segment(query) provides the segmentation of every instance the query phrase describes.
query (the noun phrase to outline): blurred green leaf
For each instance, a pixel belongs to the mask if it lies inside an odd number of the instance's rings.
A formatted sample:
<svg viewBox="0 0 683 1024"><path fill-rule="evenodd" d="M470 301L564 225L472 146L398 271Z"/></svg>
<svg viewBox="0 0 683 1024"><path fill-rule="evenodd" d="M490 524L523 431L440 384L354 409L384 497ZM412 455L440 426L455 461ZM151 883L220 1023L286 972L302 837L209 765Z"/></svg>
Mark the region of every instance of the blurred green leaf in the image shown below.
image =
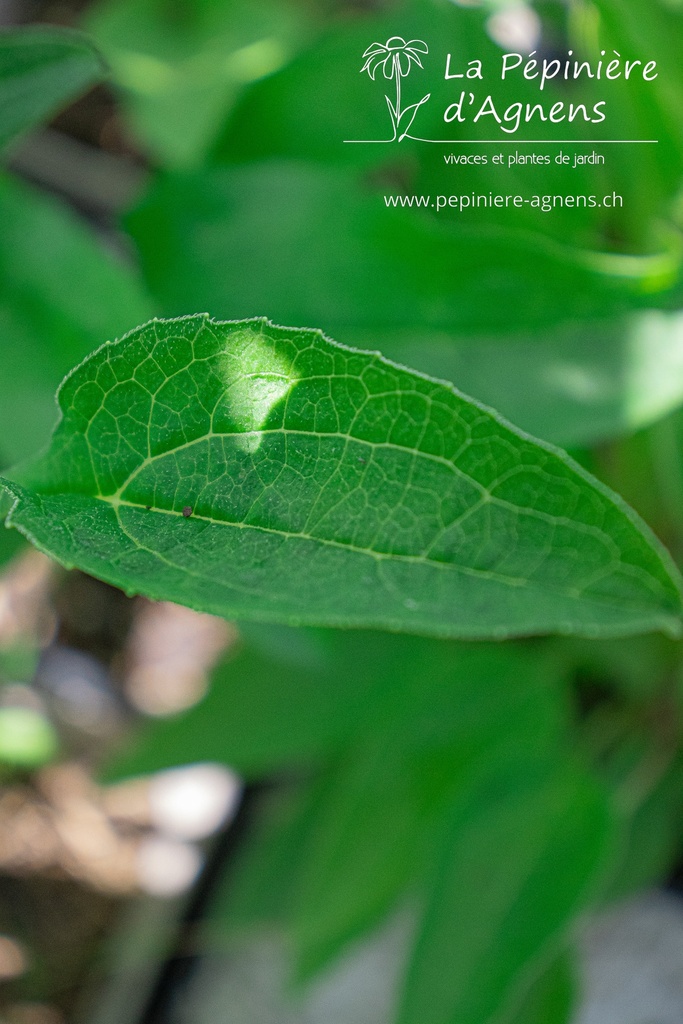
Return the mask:
<svg viewBox="0 0 683 1024"><path fill-rule="evenodd" d="M643 17L646 8L640 3L623 4L612 0L582 0L570 17L570 24L579 42L594 42L596 51L600 47L634 55L644 60L657 60L657 76L644 87L642 81L619 82L622 88L633 95L631 114L637 130L654 133L663 149L659 159L661 174L668 177L667 187L678 187L683 166L683 128L680 117L680 109L683 102L683 71L680 60L680 40L683 33L683 9L677 0L653 0L647 6L647 17ZM593 31L596 38L589 39Z"/></svg>
<svg viewBox="0 0 683 1024"><path fill-rule="evenodd" d="M524 790L547 772L547 765L563 748L566 708L561 680L554 679L542 654L475 646L469 649L416 642L404 652L401 670L395 673L385 701L357 730L351 745L332 767L327 784L319 789L300 851L301 862L295 877L292 922L299 975L307 977L329 961L349 941L375 925L397 901L422 888L422 879L440 842L444 818L492 779L505 779L505 787Z"/></svg>
<svg viewBox="0 0 683 1024"><path fill-rule="evenodd" d="M53 28L31 27L0 31L0 148L4 147L16 137L49 119L68 103L76 98L105 75L106 68L101 58L86 37L74 32Z"/></svg>
<svg viewBox="0 0 683 1024"><path fill-rule="evenodd" d="M53 728L44 715L34 709L22 707L0 707L0 762L13 767L34 768L46 763L56 755L58 747L57 737Z"/></svg>
<svg viewBox="0 0 683 1024"><path fill-rule="evenodd" d="M0 568L21 550L25 543L24 539L15 531L4 528L0 525ZM2 510L0 506L0 518L2 515Z"/></svg>
<svg viewBox="0 0 683 1024"><path fill-rule="evenodd" d="M554 650L567 667L580 677L587 677L601 692L612 694L622 702L627 701L639 716L648 705L659 700L669 690L671 677L675 673L680 657L679 645L665 637L655 634L631 639L627 645L613 640L600 640L587 644L571 639L554 641Z"/></svg>
<svg viewBox="0 0 683 1024"><path fill-rule="evenodd" d="M623 58L657 62L657 78L646 82L633 76L627 81L623 78L610 82L582 82L580 99L591 95L606 98L611 138L619 139L657 139L657 145L611 146L607 166L596 170L596 179L605 181L623 197L623 208L606 227L614 247L634 248L652 243L664 221L671 221L683 174L683 133L679 114L683 96L683 69L679 56L679 42L683 28L682 12L666 0L654 0L646 5L639 3L616 3L612 0L579 0L567 7L567 46L595 61L605 52L608 60L618 53Z"/></svg>
<svg viewBox="0 0 683 1024"><path fill-rule="evenodd" d="M644 797L627 817L625 842L609 883L605 896L610 901L623 899L668 879L682 850L683 818L683 759L679 756L666 770L661 752L653 749L643 761L634 781L638 785L650 783Z"/></svg>
<svg viewBox="0 0 683 1024"><path fill-rule="evenodd" d="M0 463L2 467L34 454L44 444L58 416L54 398L55 382L106 338L114 338L153 313L153 307L134 271L108 250L85 224L59 203L7 177L0 177L0 329L3 341L0 350L0 402L3 424L0 440Z"/></svg>
<svg viewBox="0 0 683 1024"><path fill-rule="evenodd" d="M267 76L287 62L311 31L310 16L305 4L292 0L259 0L258 4L244 0L173 0L165 3L158 0L104 0L88 13L85 23L111 64L115 80L124 91L124 99L134 131L153 158L163 164L185 166L200 163L240 91L249 83Z"/></svg>
<svg viewBox="0 0 683 1024"><path fill-rule="evenodd" d="M525 996L521 1005L510 1019L510 1024L570 1024L575 1006L577 986L574 967L568 955L564 954L555 958L549 967L545 968Z"/></svg>
<svg viewBox="0 0 683 1024"><path fill-rule="evenodd" d="M429 947L428 956L439 979L453 977L484 989L492 972L491 1004L498 1012L504 1002L520 1023L556 1024L567 1017L573 990L563 961L546 968L546 960L568 928L574 911L585 906L613 853L614 825L603 795L567 754L571 712L563 680L545 647L452 644L388 636L375 640L383 649L387 674L377 696L357 719L355 729L328 752L328 766L311 786L269 795L212 913L211 934L235 934L276 923L290 932L297 953L297 976L307 978L336 957L351 941L373 929L396 906L438 902L444 892L434 892L434 881L453 861L458 906L448 894L449 940ZM463 1002L452 1014L436 1013L428 995L430 979L415 1018L430 1022L456 1020L472 994L463 985ZM351 677L359 661L355 643L341 635L333 664ZM262 718L278 720L278 699L263 703ZM272 693L279 691L281 672L271 672ZM441 982L434 986L438 1006Z"/></svg>
<svg viewBox="0 0 683 1024"><path fill-rule="evenodd" d="M147 725L130 747L122 751L107 776L118 778L155 771L178 764L202 761L224 762L249 779L261 777L273 771L314 764L335 750L365 716L383 691L391 687L394 663L404 650L397 637L392 643L381 635L351 633L340 634L338 642L327 642L328 650L320 650L313 633L308 658L289 660L248 645L215 671L209 693L198 705L182 715ZM289 631L294 634L309 635L310 631Z"/></svg>
<svg viewBox="0 0 683 1024"><path fill-rule="evenodd" d="M240 935L252 935L264 929L284 929L291 914L294 898L294 887L302 856L316 823L318 794L327 779L316 777L288 785L282 784L270 787L259 797L248 832L240 844L214 896L205 924L205 932L210 941L222 944ZM277 669L272 676L277 681Z"/></svg>
<svg viewBox="0 0 683 1024"><path fill-rule="evenodd" d="M602 320L585 319L539 332L488 338L401 337L399 333L384 345L384 353L397 361L445 379L456 381L461 389L489 405L532 434L566 447L589 445L648 426L683 402L683 313L652 309ZM357 343L364 344L361 333Z"/></svg>
<svg viewBox="0 0 683 1024"><path fill-rule="evenodd" d="M145 276L166 315L180 315L188 309L208 309L216 316L248 316L261 309L279 323L323 323L340 341L363 348L377 346L392 359L453 382L536 435L564 445L591 443L652 422L683 400L683 314L646 307L673 302L666 291L652 295L651 262L635 259L612 263L509 230L439 224L416 212L387 209L377 189L350 172L288 162L162 178L127 221L140 250ZM254 245L254 238L268 235L270 245Z"/></svg>
<svg viewBox="0 0 683 1024"><path fill-rule="evenodd" d="M477 31L476 46L490 54L495 48L480 30L481 16L430 0L416 0L377 14L373 7L356 17L340 20L282 70L249 88L216 142L212 156L216 161L252 161L275 157L323 161L327 163L371 165L414 154L416 146L407 139L398 152L383 152L384 147L345 145L344 139L380 139L390 136L385 90L381 87L382 71L375 86L361 70L365 50L372 41L395 36L399 22L405 39L423 38L433 47L435 38L446 38L460 56ZM433 90L435 74L442 79L443 71L440 57L438 71L429 77L422 71L421 85L426 79ZM421 116L429 116L436 103L429 104Z"/></svg>
<svg viewBox="0 0 683 1024"><path fill-rule="evenodd" d="M501 82L500 66L503 49L490 38L485 21L493 5L452 4L433 0L409 0L338 25L276 74L249 89L226 126L213 154L219 162L246 162L286 158L365 167L385 183L387 192L438 194L604 195L614 191L624 197L623 208L554 209L551 216L528 205L518 209L442 210L440 220L480 226L507 226L544 233L564 243L589 248L644 252L658 251L661 232L652 219L668 220L683 170L682 134L671 118L683 89L683 79L675 42L680 35L681 15L654 3L655 13L646 33L639 33L640 13L637 5L621 19L622 5L606 0L602 9L611 8L611 16L599 25L592 3L572 2L567 13L556 5L539 6L545 29L537 52L549 57L572 49L577 58L599 61L601 49L615 48L624 56L659 60L662 71L657 82L582 79L570 84L552 80L541 94L537 83L514 74ZM408 139L393 145L344 145L344 139L385 139L390 136L382 72L376 82L359 73L367 44L393 36L398 32L406 39L420 38L430 46L422 64L406 81L405 90L415 102L428 92L431 97L418 113L413 132L419 138L456 140L455 154L475 154L480 161L474 166L444 164L448 148ZM590 111L595 102L606 102L606 123L595 129L581 118L555 126L536 120L510 136L489 117L446 125L443 114L464 88L475 97L475 109L489 92L501 112L514 103L583 102ZM572 141L590 139L659 139L658 146L595 146L606 163L560 166L554 160L561 153L590 155L590 148L572 145ZM483 62L483 81L445 79L446 54L451 56L450 69L462 72L475 56ZM457 140L501 140L502 164L492 163L495 146L461 146ZM525 158L534 151L550 158L548 163L529 164ZM534 149L513 143L528 138L547 141Z"/></svg>
<svg viewBox="0 0 683 1024"><path fill-rule="evenodd" d="M25 547L27 542L17 531L6 528L5 521L7 515L11 508L12 502L10 496L7 492L3 492L0 496L0 569ZM7 467L0 464L0 471Z"/></svg>
<svg viewBox="0 0 683 1024"><path fill-rule="evenodd" d="M304 696L324 685L337 692L338 733L327 740L326 763L314 784L281 800L267 800L255 834L251 836L214 917L239 927L285 913L294 932L301 973L308 975L337 954L348 941L372 927L422 878L440 838L443 816L493 776L525 789L547 773L548 765L564 755L571 711L564 681L543 647L456 644L385 635L332 633L328 670L299 669ZM289 684L289 668L271 662L268 693L256 683L261 715L246 728L256 747L278 729L290 731L300 706ZM206 700L204 746L194 740L192 757L219 756L239 767L244 743L239 731L254 700L247 677L231 702L236 728L222 726L225 742L219 747L217 725L209 725L211 697ZM122 761L128 771L164 767L172 756L183 760L188 750L177 726L162 722L146 727L141 744L157 756ZM366 701L358 702L358 671L372 675ZM292 755L278 767L290 769L302 760ZM263 773L279 765L266 757L259 768ZM270 896L274 877L280 878L279 896ZM289 715L281 715L282 700L293 703ZM182 717L199 722L198 708Z"/></svg>
<svg viewBox="0 0 683 1024"><path fill-rule="evenodd" d="M593 636L680 630L681 598L679 575L666 552L631 509L558 450L529 438L453 388L366 353L339 346L317 331L273 327L267 320L220 323L200 316L154 322L97 351L67 377L58 395L62 416L47 453L3 482L17 500L7 520L63 565L78 567L128 591L220 614L282 623L382 628L440 636L479 638L553 632Z"/></svg>
<svg viewBox="0 0 683 1024"><path fill-rule="evenodd" d="M451 337L535 336L542 340L544 331L585 318L600 319L650 304L647 262L633 260L629 273L611 274L597 268L586 254L511 230L472 228L441 223L415 211L386 208L379 186L358 177L356 172L296 163L271 163L235 168L159 177L149 194L126 221L139 247L147 280L168 315L180 315L189 308L207 308L218 315L246 316L265 306L279 322L324 322L348 342L350 332L375 337L376 344L410 331L420 339L430 331ZM267 247L253 244L256 237L269 237Z"/></svg>
<svg viewBox="0 0 683 1024"><path fill-rule="evenodd" d="M525 789L499 783L474 795L468 807L457 807L452 815L439 873L430 887L428 907L407 977L403 1002L398 1018L400 1024L481 1024L494 1018L506 1004L511 1008L529 982L529 970L565 936L572 918L587 904L604 874L613 845L613 823L602 793L577 770L562 770Z"/></svg>
<svg viewBox="0 0 683 1024"><path fill-rule="evenodd" d="M479 645L473 647L381 633L248 626L242 647L215 670L208 694L196 706L178 716L147 723L138 738L120 752L106 777L122 778L198 761L222 761L252 780L280 771L313 765L334 754L362 730L375 727L385 732L386 723L412 717L418 710L433 723L441 706L451 715L449 700L454 702L464 730L469 716L490 717L489 728L497 728L522 705L515 677L522 674L532 707L523 712L540 716L532 731L540 745L547 742L543 722L554 736L560 728L560 689L554 659L551 685L545 658L534 653ZM477 685L486 679L482 693L470 698L466 716L462 708L469 687ZM263 637L274 629L281 634L277 645L263 646Z"/></svg>
<svg viewBox="0 0 683 1024"><path fill-rule="evenodd" d="M8 645L4 643L0 649L0 679L9 683L30 683L34 676L38 665L40 650L35 639L24 636Z"/></svg>

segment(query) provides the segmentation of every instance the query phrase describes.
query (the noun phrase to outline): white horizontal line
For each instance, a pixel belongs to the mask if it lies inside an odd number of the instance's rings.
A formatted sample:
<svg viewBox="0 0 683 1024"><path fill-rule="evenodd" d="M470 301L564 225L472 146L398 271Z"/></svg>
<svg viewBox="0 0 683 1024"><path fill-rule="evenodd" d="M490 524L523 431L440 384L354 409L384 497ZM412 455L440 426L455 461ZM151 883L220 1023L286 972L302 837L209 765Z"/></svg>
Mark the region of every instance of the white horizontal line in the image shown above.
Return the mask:
<svg viewBox="0 0 683 1024"><path fill-rule="evenodd" d="M659 140L577 140L573 139L557 140L527 140L507 139L485 140L476 139L472 140L444 140L410 139L414 141L446 145L469 144L515 144L519 145L532 144L536 145L581 144L599 145L610 144L658 144ZM381 140L343 140L345 144L392 144Z"/></svg>

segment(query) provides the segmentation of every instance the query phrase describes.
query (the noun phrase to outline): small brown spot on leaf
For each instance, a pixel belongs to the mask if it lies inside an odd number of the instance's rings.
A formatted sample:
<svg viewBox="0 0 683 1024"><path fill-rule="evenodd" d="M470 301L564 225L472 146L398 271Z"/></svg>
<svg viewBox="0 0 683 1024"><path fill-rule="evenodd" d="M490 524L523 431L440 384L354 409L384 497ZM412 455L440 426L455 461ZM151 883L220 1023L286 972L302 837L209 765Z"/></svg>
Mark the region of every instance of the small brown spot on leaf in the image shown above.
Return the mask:
<svg viewBox="0 0 683 1024"><path fill-rule="evenodd" d="M187 518L191 517L193 513L193 509L189 506L185 506L182 510L182 513L183 517Z"/></svg>

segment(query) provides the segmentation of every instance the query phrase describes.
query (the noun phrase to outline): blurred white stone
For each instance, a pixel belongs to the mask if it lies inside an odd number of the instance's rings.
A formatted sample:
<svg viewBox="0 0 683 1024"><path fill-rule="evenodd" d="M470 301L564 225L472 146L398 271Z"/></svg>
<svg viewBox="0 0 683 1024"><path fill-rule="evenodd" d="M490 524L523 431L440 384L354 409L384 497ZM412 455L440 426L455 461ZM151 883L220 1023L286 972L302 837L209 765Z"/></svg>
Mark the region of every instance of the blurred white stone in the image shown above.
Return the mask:
<svg viewBox="0 0 683 1024"><path fill-rule="evenodd" d="M585 989L583 1002L577 1015L576 1024L681 1024L683 1020L683 899L671 893L654 892L597 916L587 929L582 942L582 967Z"/></svg>
<svg viewBox="0 0 683 1024"><path fill-rule="evenodd" d="M29 968L29 959L25 948L15 938L0 934L0 982L10 981L21 976Z"/></svg>
<svg viewBox="0 0 683 1024"><path fill-rule="evenodd" d="M228 645L234 641L236 634L235 628L221 619L166 602L147 602L142 604L134 625L129 645L129 669L125 686L127 696L134 707L146 714L160 716L175 714L190 707L202 698L206 691L209 673Z"/></svg>
<svg viewBox="0 0 683 1024"><path fill-rule="evenodd" d="M182 894L193 884L202 866L202 858L198 848L190 844L158 836L144 838L138 848L136 859L136 868L138 884L141 889L151 895L168 898Z"/></svg>
<svg viewBox="0 0 683 1024"><path fill-rule="evenodd" d="M216 764L195 764L158 773L150 781L148 795L151 822L159 831L181 840L201 840L211 835L225 822L234 815L238 805L241 791L241 783L237 776L227 768Z"/></svg>

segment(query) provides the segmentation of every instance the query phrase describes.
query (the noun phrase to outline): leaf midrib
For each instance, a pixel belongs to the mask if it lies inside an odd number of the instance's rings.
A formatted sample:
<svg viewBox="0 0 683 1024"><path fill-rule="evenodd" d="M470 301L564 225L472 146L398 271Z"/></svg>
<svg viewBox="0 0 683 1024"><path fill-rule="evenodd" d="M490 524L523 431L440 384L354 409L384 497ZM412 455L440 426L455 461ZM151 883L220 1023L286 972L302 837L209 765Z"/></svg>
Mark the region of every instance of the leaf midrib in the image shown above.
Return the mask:
<svg viewBox="0 0 683 1024"><path fill-rule="evenodd" d="M317 440L334 439L365 446L372 451L382 449L399 452L414 459L424 459L446 468L478 492L480 498L443 530L457 526L487 503L517 515L535 519L553 527L563 526L581 535L594 538L608 550L613 563L596 571L582 587L565 588L544 584L542 589L565 595L573 600L581 600L587 588L612 574L614 564L618 564L622 573L645 585L650 593L660 598L667 593L655 577L641 567L624 562L611 536L596 526L578 521L567 516L554 516L541 510L519 505L494 495L489 489L459 468L453 460L418 448L413 448L390 441L377 442L345 432L304 430L282 427L273 427L239 431L209 431L173 447L144 457L140 463L113 494L98 493L90 496L113 505L147 510L146 503L125 501L123 494L142 473L156 462L215 439L222 439L290 435ZM424 554L416 555L379 551L371 547L359 548L350 543L322 537L309 533L288 531L237 521L193 514L193 518L215 525L257 530L287 539L298 539L370 556L378 561L389 560L451 569L477 579L496 581L510 587L520 588L533 585L528 579L462 565L454 561L435 559ZM517 472L537 468L517 465L496 478L495 484L499 485ZM615 606L638 607L637 603L595 598L589 599ZM171 510L155 507L154 511L167 514L182 515ZM454 459L472 443L469 437L455 455ZM432 547L439 541L438 535L430 542ZM131 537L132 543L140 543ZM127 534L117 515L121 527Z"/></svg>
<svg viewBox="0 0 683 1024"><path fill-rule="evenodd" d="M453 562L431 559L425 556L398 554L357 547L351 544L327 538L320 538L304 533L297 533L256 524L216 519L193 512L191 519L219 527L234 528L277 536L284 540L300 540L374 558L378 562L400 562L423 565L444 570L449 570L478 579L487 579L514 588L536 589L539 593L551 592L576 600L584 600L600 605L629 608L638 608L638 603L614 598L602 598L598 595L583 596L582 588L565 588L544 584L540 586L527 578L508 576L489 570L478 569ZM95 497L84 495L92 500L98 500L113 507L120 529L136 547L149 553L176 569L180 569L200 579L207 578L178 563L171 561L155 549L147 546L131 535L121 519L119 511L121 507L163 515L188 521L181 511L143 505L139 503L99 496ZM590 580L587 586L594 584L600 578L610 573L606 570Z"/></svg>
<svg viewBox="0 0 683 1024"><path fill-rule="evenodd" d="M97 493L91 496L107 501L135 505L139 503L124 502L123 496L125 492L144 470L161 460L213 439L273 436L277 434L299 436L318 440L328 438L354 442L372 449L384 449L398 451L415 459L422 458L444 466L456 476L471 485L480 494L480 500L468 508L461 517L448 524L448 528L458 524L483 504L488 503L520 515L527 516L554 526L565 526L585 535L594 537L611 549L612 557L620 561L621 554L609 534L590 524L577 521L568 516L553 515L527 506L521 506L495 495L485 486L463 471L451 460L442 456L390 442L375 442L341 432L319 432L278 427L246 431L224 432L208 432L182 444L146 457L140 464L112 494ZM512 468L495 479L496 486L503 483L520 471L536 469L519 465ZM208 519L223 525L241 525L235 521ZM303 534L308 540L323 540L309 534ZM374 549L357 549L367 553L374 553ZM454 457L470 444L468 440Z"/></svg>

